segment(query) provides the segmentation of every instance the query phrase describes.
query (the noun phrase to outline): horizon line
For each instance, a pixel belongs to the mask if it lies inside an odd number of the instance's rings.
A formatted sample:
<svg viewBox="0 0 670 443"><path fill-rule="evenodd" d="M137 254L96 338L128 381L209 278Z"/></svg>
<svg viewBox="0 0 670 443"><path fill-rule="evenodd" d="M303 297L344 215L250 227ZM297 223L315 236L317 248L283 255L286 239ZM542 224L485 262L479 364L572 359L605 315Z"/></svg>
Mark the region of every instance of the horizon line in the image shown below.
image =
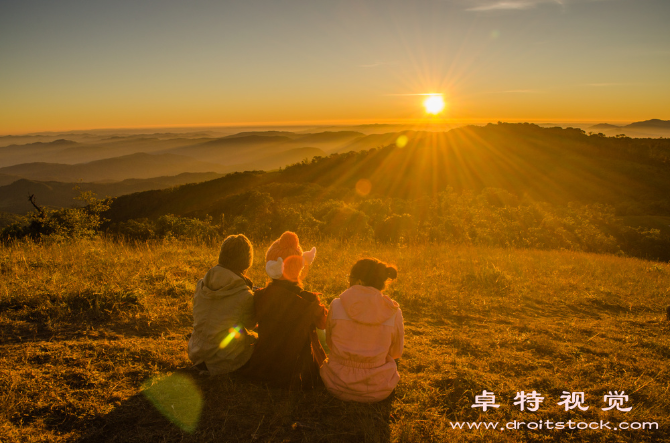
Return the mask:
<svg viewBox="0 0 670 443"><path fill-rule="evenodd" d="M632 120L590 119L553 119L549 118L533 119L515 118L511 119L489 118L433 119L426 118L422 119L407 119L397 120L393 119L367 120L360 120L356 121L348 120L302 121L272 121L229 123L148 125L93 127L52 130L42 130L22 132L1 132L0 137L13 136L33 136L64 133L107 131L157 130L173 129L177 130L192 129L204 129L249 128L257 127L261 128L280 127L345 126L403 125L412 126L460 126L472 124L505 123L564 124L593 124L614 123L623 124L644 121L649 119Z"/></svg>

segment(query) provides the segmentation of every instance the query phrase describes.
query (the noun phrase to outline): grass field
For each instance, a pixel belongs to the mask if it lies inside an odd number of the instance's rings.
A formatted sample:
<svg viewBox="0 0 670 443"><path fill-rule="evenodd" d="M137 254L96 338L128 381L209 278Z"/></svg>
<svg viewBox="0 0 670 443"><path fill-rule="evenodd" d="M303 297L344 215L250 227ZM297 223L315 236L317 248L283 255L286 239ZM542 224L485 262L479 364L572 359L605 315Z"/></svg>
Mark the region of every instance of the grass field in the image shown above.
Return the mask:
<svg viewBox="0 0 670 443"><path fill-rule="evenodd" d="M170 242L133 246L102 241L46 246L23 244L0 249L0 441L305 441L309 442L576 441L670 441L670 326L664 310L670 303L670 265L637 259L562 251L543 251L431 245L409 247L348 244L330 241L317 244L318 254L305 288L322 293L328 302L346 288L348 270L357 258L366 254L398 264L399 277L386 292L400 303L405 319L405 351L399 365L401 381L390 399L377 404L365 405L340 402L321 390L306 393L269 389L228 376L206 377L188 372L187 341L191 328L191 298L197 281L215 263L219 246ZM659 430L499 430L512 420L566 422L656 422ZM513 404L516 392L535 390L545 398L537 412L521 411ZM603 411L605 393L624 390L631 412ZM563 391L584 392L588 410L566 410L559 402ZM471 406L484 389L495 394L499 408L486 411ZM257 286L265 283L262 258L267 245L259 245L251 276ZM454 422L498 422L498 430L453 429Z"/></svg>

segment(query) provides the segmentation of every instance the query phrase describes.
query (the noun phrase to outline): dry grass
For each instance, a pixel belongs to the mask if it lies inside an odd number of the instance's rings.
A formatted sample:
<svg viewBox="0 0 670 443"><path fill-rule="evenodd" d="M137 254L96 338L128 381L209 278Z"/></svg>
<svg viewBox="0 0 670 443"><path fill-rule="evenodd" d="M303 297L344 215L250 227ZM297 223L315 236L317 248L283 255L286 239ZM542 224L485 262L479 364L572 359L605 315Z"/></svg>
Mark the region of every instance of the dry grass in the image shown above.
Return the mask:
<svg viewBox="0 0 670 443"><path fill-rule="evenodd" d="M366 253L397 264L401 275L388 291L403 307L406 329L406 350L398 366L402 379L391 399L371 406L340 402L321 390L304 393L269 389L226 376L206 378L187 372L186 344L191 325L191 296L196 282L216 260L219 246L171 242L132 246L98 241L77 244L42 246L23 244L0 250L0 441L308 441L312 442L373 441L670 441L670 374L670 323L665 318L665 308L670 302L670 265L635 259L569 252L455 247L429 245L408 247L323 243L305 285L330 300L346 288L346 276L355 259ZM658 422L659 431L516 431L452 430L451 421L566 421L571 418L577 421ZM546 399L538 412L522 412L512 404L517 391L539 391ZM604 393L616 390L630 394L629 413L602 411ZM557 404L563 391L585 391L588 411L567 411ZM483 389L495 392L500 408L484 412L470 406ZM265 282L261 257L265 245L259 247L251 276L257 285Z"/></svg>

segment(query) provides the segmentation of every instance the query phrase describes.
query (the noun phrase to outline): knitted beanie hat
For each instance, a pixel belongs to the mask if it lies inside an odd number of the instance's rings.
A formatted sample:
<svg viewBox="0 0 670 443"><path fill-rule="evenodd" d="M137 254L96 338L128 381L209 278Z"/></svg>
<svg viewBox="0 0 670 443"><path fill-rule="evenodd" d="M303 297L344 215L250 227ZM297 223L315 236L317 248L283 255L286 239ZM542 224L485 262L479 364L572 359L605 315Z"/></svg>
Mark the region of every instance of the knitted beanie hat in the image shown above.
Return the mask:
<svg viewBox="0 0 670 443"><path fill-rule="evenodd" d="M298 282L301 278L301 274L313 262L317 248L312 248L311 251L304 253L300 246L298 237L294 232L286 231L268 249L266 253L266 271L271 278L275 279L284 278L288 280Z"/></svg>

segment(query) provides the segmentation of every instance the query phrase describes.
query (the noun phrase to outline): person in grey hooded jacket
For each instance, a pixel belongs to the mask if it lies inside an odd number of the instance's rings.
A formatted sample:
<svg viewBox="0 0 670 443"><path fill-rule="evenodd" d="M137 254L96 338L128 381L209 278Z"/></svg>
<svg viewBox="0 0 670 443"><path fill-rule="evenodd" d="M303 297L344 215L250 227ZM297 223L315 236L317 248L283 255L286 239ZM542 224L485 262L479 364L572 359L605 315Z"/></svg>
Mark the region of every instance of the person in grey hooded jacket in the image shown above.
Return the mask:
<svg viewBox="0 0 670 443"><path fill-rule="evenodd" d="M212 375L228 373L236 370L245 364L251 356L256 337L247 331L256 325L252 284L245 274L253 263L253 248L249 240L243 234L227 236L221 247L218 264L209 270L203 279L198 281L193 300L194 329L188 344L188 354L195 367L208 370Z"/></svg>

